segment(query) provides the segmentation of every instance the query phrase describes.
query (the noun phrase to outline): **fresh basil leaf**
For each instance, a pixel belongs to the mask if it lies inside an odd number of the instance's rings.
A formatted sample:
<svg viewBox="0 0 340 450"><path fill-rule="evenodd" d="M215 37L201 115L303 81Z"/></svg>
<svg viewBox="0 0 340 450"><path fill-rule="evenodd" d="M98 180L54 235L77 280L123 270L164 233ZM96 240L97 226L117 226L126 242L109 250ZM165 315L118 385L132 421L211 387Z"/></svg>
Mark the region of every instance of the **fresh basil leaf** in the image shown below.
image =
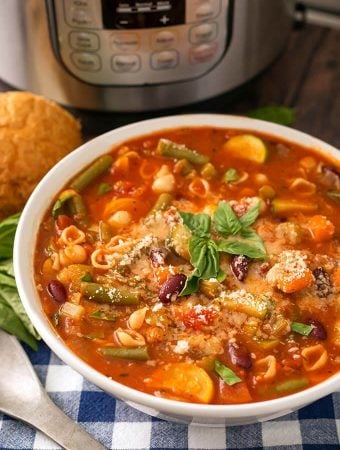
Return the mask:
<svg viewBox="0 0 340 450"><path fill-rule="evenodd" d="M101 183L99 186L97 191L98 195L103 195L112 190L112 185L108 183Z"/></svg>
<svg viewBox="0 0 340 450"><path fill-rule="evenodd" d="M194 236L190 239L189 243L190 263L195 267L194 275L199 277L202 279L216 278L220 270L219 265L219 258L218 249L216 244L213 240L205 238L201 238Z"/></svg>
<svg viewBox="0 0 340 450"><path fill-rule="evenodd" d="M221 283L222 282L226 279L226 273L224 272L220 269L216 277L217 281Z"/></svg>
<svg viewBox="0 0 340 450"><path fill-rule="evenodd" d="M223 181L227 183L231 182L236 181L240 178L240 176L236 169L232 168L229 168L225 173L223 177Z"/></svg>
<svg viewBox="0 0 340 450"><path fill-rule="evenodd" d="M183 212L179 212L184 224L192 231L192 233L199 237L210 237L211 217L207 214L195 214Z"/></svg>
<svg viewBox="0 0 340 450"><path fill-rule="evenodd" d="M187 279L184 287L179 295L179 296L183 296L193 294L191 293L197 292L199 284L199 277L193 275L187 278Z"/></svg>
<svg viewBox="0 0 340 450"><path fill-rule="evenodd" d="M259 214L260 201L258 203L247 211L239 220L241 222L242 226L242 228L246 228L253 224L256 220Z"/></svg>
<svg viewBox="0 0 340 450"><path fill-rule="evenodd" d="M233 240L231 239L227 241L220 241L218 245L218 251L236 255L242 255L247 256L252 259L264 259L266 255L261 251L254 247L246 243L239 240Z"/></svg>
<svg viewBox="0 0 340 450"><path fill-rule="evenodd" d="M330 199L336 201L336 202L340 202L340 192L339 190L335 190L333 191L327 191L326 194Z"/></svg>
<svg viewBox="0 0 340 450"><path fill-rule="evenodd" d="M263 253L265 259L266 257L266 249L263 241L259 235L253 230L249 228L245 228L241 230L241 236L245 242L258 250L258 251Z"/></svg>
<svg viewBox="0 0 340 450"><path fill-rule="evenodd" d="M267 121L289 126L293 124L295 120L295 114L294 109L283 106L266 106L250 111L247 115L250 117Z"/></svg>
<svg viewBox="0 0 340 450"><path fill-rule="evenodd" d="M291 325L291 330L297 333L302 335L307 336L311 333L314 328L314 326L313 325L309 325L302 323L296 322L292 322Z"/></svg>
<svg viewBox="0 0 340 450"><path fill-rule="evenodd" d="M30 346L33 350L37 350L37 343L34 337L30 335L21 321L16 314L3 300L0 295L0 328L13 335Z"/></svg>
<svg viewBox="0 0 340 450"><path fill-rule="evenodd" d="M218 360L215 360L214 365L214 370L225 383L231 386L242 381L242 379L237 376L236 373L222 363Z"/></svg>
<svg viewBox="0 0 340 450"><path fill-rule="evenodd" d="M242 227L241 223L228 203L224 201L218 203L219 204L215 212L214 217L214 225L216 232L225 237L231 235L235 235L239 233Z"/></svg>

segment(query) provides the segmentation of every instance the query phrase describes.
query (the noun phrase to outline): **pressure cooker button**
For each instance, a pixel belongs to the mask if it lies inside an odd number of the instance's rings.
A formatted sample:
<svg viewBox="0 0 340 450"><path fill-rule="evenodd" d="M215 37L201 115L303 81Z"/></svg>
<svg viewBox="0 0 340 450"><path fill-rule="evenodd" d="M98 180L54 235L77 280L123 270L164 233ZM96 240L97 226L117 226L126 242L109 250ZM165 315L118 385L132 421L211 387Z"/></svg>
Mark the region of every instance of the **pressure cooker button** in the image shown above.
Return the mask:
<svg viewBox="0 0 340 450"><path fill-rule="evenodd" d="M214 10L214 6L211 1L207 1L203 3L196 9L196 18L199 20L203 20L208 19L214 16L215 12Z"/></svg>
<svg viewBox="0 0 340 450"><path fill-rule="evenodd" d="M193 44L197 44L205 42L208 42L215 39L217 34L217 24L214 22L209 22L192 27L190 31L190 40Z"/></svg>
<svg viewBox="0 0 340 450"><path fill-rule="evenodd" d="M111 64L112 69L116 72L137 72L140 68L141 64L139 55L123 54L119 54L121 55L115 55L112 57Z"/></svg>
<svg viewBox="0 0 340 450"><path fill-rule="evenodd" d="M101 61L98 55L92 53L80 52L76 52L72 53L71 58L75 66L79 69L83 71L95 72L96 71L100 70L101 66Z"/></svg>
<svg viewBox="0 0 340 450"><path fill-rule="evenodd" d="M99 49L99 38L96 34L88 32L74 31L72 31L69 35L70 45L72 48L76 50L95 51Z"/></svg>
<svg viewBox="0 0 340 450"><path fill-rule="evenodd" d="M138 35L134 33L115 33L111 35L112 41L112 42L114 49L117 49L125 52L126 51L134 51L138 50L140 44Z"/></svg>
<svg viewBox="0 0 340 450"><path fill-rule="evenodd" d="M151 55L151 67L156 70L172 69L172 68L176 67L179 61L178 51L174 50L165 50L167 51L155 52Z"/></svg>
<svg viewBox="0 0 340 450"><path fill-rule="evenodd" d="M152 47L158 50L166 49L175 47L176 43L176 36L173 32L167 31L160 31L162 32L155 33L152 37Z"/></svg>
<svg viewBox="0 0 340 450"><path fill-rule="evenodd" d="M218 43L215 42L208 44L202 44L196 47L193 47L190 51L189 59L192 64L209 62L214 56L216 52L217 48L217 44Z"/></svg>
<svg viewBox="0 0 340 450"><path fill-rule="evenodd" d="M69 20L71 25L79 27L92 26L93 22L91 15L86 11L81 9L72 9L71 11Z"/></svg>

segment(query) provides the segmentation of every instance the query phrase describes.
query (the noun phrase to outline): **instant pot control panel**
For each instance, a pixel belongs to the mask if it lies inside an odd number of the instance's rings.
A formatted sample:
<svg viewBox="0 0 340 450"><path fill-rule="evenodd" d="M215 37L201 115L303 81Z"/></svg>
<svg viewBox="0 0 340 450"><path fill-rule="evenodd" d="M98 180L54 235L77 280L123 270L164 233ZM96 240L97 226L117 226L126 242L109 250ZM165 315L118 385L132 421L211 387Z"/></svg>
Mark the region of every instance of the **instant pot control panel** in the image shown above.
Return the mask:
<svg viewBox="0 0 340 450"><path fill-rule="evenodd" d="M226 50L230 38L232 0L155 0L145 1L129 0L125 1L113 0L47 0L47 9L53 46L58 58L72 75L87 83L106 86L132 86L168 83L192 79L203 75L213 68L222 58Z"/></svg>

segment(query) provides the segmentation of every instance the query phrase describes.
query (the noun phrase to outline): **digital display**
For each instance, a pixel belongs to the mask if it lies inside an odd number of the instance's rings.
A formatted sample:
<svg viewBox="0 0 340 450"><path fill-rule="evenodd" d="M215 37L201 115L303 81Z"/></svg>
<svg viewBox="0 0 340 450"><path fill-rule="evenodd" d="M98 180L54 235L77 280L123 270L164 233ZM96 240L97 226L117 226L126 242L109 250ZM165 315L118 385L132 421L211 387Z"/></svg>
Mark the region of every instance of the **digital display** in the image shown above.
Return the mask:
<svg viewBox="0 0 340 450"><path fill-rule="evenodd" d="M132 29L157 28L181 24L185 24L185 0L156 0L144 1L130 0L126 1L114 0L102 0L102 4L103 24L106 29Z"/></svg>

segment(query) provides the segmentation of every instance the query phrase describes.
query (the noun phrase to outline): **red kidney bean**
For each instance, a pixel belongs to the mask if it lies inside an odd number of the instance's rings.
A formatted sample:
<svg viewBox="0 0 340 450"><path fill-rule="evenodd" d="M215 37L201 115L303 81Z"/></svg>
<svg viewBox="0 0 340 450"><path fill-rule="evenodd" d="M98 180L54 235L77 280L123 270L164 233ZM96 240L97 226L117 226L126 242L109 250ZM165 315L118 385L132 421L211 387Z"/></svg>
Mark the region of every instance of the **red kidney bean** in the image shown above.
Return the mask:
<svg viewBox="0 0 340 450"><path fill-rule="evenodd" d="M248 272L249 263L249 259L247 256L241 255L234 255L231 260L230 265L232 272L236 278L240 281L244 280Z"/></svg>
<svg viewBox="0 0 340 450"><path fill-rule="evenodd" d="M179 294L184 287L187 277L183 274L175 274L167 279L161 286L158 294L159 300L163 303L169 303L173 300L176 300Z"/></svg>
<svg viewBox="0 0 340 450"><path fill-rule="evenodd" d="M306 323L313 326L314 327L309 336L319 340L326 340L327 338L327 332L323 325L320 321L314 319L310 319L306 321Z"/></svg>
<svg viewBox="0 0 340 450"><path fill-rule="evenodd" d="M230 359L232 363L232 364L236 365L245 369L250 369L252 366L252 360L249 352L244 348L243 347L233 343L229 343L231 344L228 344L228 351Z"/></svg>
<svg viewBox="0 0 340 450"><path fill-rule="evenodd" d="M66 302L67 298L67 294L66 290L64 286L60 281L56 280L53 280L48 283L47 287L47 291L52 298L58 303L62 303Z"/></svg>

